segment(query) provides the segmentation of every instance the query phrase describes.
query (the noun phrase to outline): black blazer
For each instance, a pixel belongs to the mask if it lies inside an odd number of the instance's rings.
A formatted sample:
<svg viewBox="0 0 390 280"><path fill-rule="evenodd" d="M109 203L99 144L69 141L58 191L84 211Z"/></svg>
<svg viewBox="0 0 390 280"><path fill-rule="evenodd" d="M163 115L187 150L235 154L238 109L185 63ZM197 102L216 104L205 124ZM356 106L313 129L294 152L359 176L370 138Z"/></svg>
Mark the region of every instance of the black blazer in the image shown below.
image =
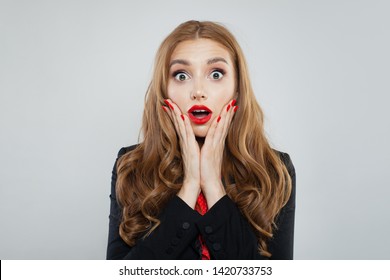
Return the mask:
<svg viewBox="0 0 390 280"><path fill-rule="evenodd" d="M254 232L246 219L241 213L233 201L226 195L213 205L203 217L177 196L172 199L162 211L159 218L162 224L147 237L139 239L133 247L128 246L119 235L119 227L121 220L121 210L117 202L115 188L117 176L116 167L117 160L123 155L136 147L132 146L120 149L112 172L111 193L110 197L111 201L109 220L109 231L107 253L107 259L201 259L199 235L202 235L210 252L211 259L267 259L258 253L258 242ZM277 152L287 167L292 180L292 192L289 200L276 219L277 228L272 239L268 244L268 250L272 255L271 259L293 259L294 224L295 206L295 170L288 153Z"/></svg>

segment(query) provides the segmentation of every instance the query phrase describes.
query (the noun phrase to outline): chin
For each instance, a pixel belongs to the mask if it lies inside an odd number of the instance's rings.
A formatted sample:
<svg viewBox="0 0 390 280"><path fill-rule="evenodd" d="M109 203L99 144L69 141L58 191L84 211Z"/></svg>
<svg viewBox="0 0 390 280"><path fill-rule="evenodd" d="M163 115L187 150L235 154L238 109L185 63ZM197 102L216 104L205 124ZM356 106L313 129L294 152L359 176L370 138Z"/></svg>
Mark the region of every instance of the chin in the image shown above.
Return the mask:
<svg viewBox="0 0 390 280"><path fill-rule="evenodd" d="M194 133L194 135L197 137L202 137L202 138L206 137L209 127L210 126L204 126L194 125L192 126Z"/></svg>

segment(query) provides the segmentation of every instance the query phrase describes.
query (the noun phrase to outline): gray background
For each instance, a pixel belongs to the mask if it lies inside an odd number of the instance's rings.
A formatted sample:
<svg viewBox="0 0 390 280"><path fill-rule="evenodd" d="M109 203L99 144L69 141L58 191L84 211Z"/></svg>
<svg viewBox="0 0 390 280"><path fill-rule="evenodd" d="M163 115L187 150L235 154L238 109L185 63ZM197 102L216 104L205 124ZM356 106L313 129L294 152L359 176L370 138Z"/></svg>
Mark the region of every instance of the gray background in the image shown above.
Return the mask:
<svg viewBox="0 0 390 280"><path fill-rule="evenodd" d="M112 169L118 148L137 142L141 119L144 95L151 75L154 55L162 39L180 23L189 19L212 20L225 24L236 36L246 54L256 95L265 112L267 133L274 147L290 154L297 170L297 194L295 259L390 259L389 188L390 132L389 93L390 60L389 15L390 5L388 1L303 1L166 1L8 1L0 0L0 259L105 259L108 224L110 180Z"/></svg>

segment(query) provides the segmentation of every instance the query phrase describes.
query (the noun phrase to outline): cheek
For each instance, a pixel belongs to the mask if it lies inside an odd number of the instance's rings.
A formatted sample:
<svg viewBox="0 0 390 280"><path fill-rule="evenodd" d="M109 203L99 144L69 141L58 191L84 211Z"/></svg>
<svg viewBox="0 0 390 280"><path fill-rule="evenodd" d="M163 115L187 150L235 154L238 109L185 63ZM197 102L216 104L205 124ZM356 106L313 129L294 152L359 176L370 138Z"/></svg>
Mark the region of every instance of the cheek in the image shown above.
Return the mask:
<svg viewBox="0 0 390 280"><path fill-rule="evenodd" d="M212 90L213 101L216 107L216 109L222 110L223 106L225 106L229 101L233 99L234 95L234 84L229 83L225 85L215 86Z"/></svg>
<svg viewBox="0 0 390 280"><path fill-rule="evenodd" d="M181 87L178 86L173 83L172 84L168 84L167 93L168 98L171 99L183 112L183 110L185 103L185 90Z"/></svg>
<svg viewBox="0 0 390 280"><path fill-rule="evenodd" d="M179 92L179 88L173 83L169 83L168 86L167 92L168 94L167 93L169 100L170 98L173 102L177 102L174 100L177 100L179 98L180 98Z"/></svg>

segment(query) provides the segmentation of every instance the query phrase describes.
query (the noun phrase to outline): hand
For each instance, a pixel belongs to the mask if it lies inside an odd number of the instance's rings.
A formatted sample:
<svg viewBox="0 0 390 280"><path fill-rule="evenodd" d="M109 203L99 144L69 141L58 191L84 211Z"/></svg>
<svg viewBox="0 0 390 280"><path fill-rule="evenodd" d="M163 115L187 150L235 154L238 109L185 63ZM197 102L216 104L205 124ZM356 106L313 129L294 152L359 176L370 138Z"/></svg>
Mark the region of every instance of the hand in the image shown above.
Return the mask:
<svg viewBox="0 0 390 280"><path fill-rule="evenodd" d="M221 198L226 194L221 178L221 172L223 156L225 145L225 140L234 114L238 108L235 104L235 100L233 100L223 107L219 117L215 118L208 131L203 145L200 152L200 184L202 191L206 198L209 209Z"/></svg>
<svg viewBox="0 0 390 280"><path fill-rule="evenodd" d="M164 109L168 114L173 122L177 133L179 137L181 152L183 162L184 176L183 185L178 194L181 199L187 203L190 207L195 208L196 201L200 191L200 150L193 131L190 121L185 115L183 115L178 106L169 99L164 102L169 106L163 106Z"/></svg>

